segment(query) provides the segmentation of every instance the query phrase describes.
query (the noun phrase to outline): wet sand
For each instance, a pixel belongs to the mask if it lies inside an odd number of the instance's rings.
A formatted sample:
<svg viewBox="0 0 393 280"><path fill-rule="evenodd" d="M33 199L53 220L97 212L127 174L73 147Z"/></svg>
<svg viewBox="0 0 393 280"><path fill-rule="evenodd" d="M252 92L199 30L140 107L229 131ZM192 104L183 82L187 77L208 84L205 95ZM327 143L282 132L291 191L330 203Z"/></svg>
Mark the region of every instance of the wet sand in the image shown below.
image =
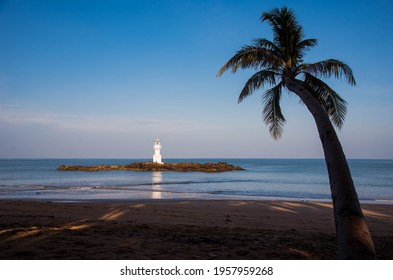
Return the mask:
<svg viewBox="0 0 393 280"><path fill-rule="evenodd" d="M0 259L130 259L336 259L335 234L331 203L318 202L252 201L213 201L209 200L171 201L87 202L65 203L61 202L17 201L0 201ZM373 237L379 259L393 259L393 205L363 204L363 210Z"/></svg>

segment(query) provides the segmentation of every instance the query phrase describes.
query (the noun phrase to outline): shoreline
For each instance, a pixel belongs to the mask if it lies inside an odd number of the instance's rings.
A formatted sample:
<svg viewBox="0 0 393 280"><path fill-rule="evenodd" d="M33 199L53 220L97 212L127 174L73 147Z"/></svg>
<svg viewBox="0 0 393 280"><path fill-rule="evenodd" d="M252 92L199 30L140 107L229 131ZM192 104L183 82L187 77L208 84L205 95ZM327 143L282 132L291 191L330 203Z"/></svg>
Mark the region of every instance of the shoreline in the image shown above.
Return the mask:
<svg viewBox="0 0 393 280"><path fill-rule="evenodd" d="M133 198L92 198L82 199L60 198L52 198L12 197L0 197L0 201L9 201L44 202L67 203L121 203L150 202L169 202L192 201L232 201L277 202L282 202L315 203L332 203L331 199L305 198L277 197L266 197L244 196L220 195L209 195L201 194L200 197L196 197L192 198L188 197L162 198L141 198L137 197ZM359 200L361 205L382 205L393 206L393 200ZM156 191L146 191L146 193L151 194Z"/></svg>
<svg viewBox="0 0 393 280"><path fill-rule="evenodd" d="M21 200L0 200L0 259L335 259L336 248L332 204L324 202L314 202L243 200L180 200L97 201L64 203L59 202ZM393 259L393 205L373 204L361 204L377 249L378 257L382 259Z"/></svg>

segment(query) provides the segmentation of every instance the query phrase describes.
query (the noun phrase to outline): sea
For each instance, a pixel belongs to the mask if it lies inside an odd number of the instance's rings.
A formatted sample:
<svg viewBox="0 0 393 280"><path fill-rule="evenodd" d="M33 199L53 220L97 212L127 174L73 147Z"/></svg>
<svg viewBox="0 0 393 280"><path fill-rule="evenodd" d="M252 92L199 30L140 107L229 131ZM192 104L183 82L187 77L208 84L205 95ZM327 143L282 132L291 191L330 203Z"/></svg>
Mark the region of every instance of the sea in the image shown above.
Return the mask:
<svg viewBox="0 0 393 280"><path fill-rule="evenodd" d="M57 171L57 167L61 165L123 165L140 161L149 161L146 159L20 159L0 160L0 199L7 200L33 200L75 202L79 201L148 200L202 199L211 200L278 200L301 201L331 201L328 176L324 159L213 159L166 159L165 162L225 162L243 167L247 170L218 173L186 172L158 172L112 171L89 172L73 171ZM355 159L349 161L351 172L360 201L366 203L393 204L393 160L363 160Z"/></svg>

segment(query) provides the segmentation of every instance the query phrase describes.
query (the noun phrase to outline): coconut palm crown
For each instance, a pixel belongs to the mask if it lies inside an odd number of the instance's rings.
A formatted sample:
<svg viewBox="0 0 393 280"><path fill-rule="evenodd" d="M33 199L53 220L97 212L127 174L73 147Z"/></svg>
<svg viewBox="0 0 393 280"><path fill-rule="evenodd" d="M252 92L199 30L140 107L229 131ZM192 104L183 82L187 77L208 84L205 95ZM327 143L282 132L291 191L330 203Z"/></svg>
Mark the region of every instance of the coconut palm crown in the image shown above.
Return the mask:
<svg viewBox="0 0 393 280"><path fill-rule="evenodd" d="M240 68L250 68L258 70L246 83L238 99L239 104L245 98L252 94L257 89L267 86L273 86L264 92L263 99L264 104L263 113L263 120L268 125L271 135L276 139L281 137L285 120L281 110L280 103L283 89L286 85L285 77L289 77L310 91L326 111L334 125L341 129L347 111L346 102L343 98L324 82L320 79L333 76L337 78L344 77L351 86L356 84L351 68L340 60L330 59L310 64L302 62L304 55L309 49L317 45L317 39L305 39L303 29L296 19L294 13L284 6L282 9L274 9L269 12L264 12L261 17L262 22L266 21L273 29L274 37L272 42L264 38L254 40L253 44L244 46L220 69L217 75L221 76L228 68L234 73Z"/></svg>
<svg viewBox="0 0 393 280"><path fill-rule="evenodd" d="M318 44L316 39L305 39L303 29L290 9L284 7L263 13L261 17L262 22L267 22L273 30L273 42L263 38L254 40L253 44L242 47L219 71L217 75L220 76L229 69L234 73L240 68L251 68L257 71L246 83L240 94L238 103L258 89L268 87L263 96L263 118L275 140L281 137L285 121L280 105L283 89L295 94L300 98L312 115L316 124L324 153L329 179L336 230L338 257L342 259L375 259L376 255L374 245L363 214L352 178L347 160L333 125L339 128L343 125L346 113L346 101L321 79L330 77L343 78L351 85L356 84L351 68L340 60L330 59L314 63L305 63L302 59L308 50Z"/></svg>

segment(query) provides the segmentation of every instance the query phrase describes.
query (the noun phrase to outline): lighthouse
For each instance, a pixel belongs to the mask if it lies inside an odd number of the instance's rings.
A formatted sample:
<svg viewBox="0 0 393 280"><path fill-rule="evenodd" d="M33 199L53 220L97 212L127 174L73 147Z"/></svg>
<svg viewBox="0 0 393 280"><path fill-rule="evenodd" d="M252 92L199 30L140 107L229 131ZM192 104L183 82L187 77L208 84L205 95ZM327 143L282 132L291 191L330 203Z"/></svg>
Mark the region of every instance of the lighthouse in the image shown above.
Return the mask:
<svg viewBox="0 0 393 280"><path fill-rule="evenodd" d="M163 164L162 159L161 161L161 156L160 152L161 148L160 140L158 139L157 138L154 142L153 148L154 152L153 157L153 161L154 163Z"/></svg>

